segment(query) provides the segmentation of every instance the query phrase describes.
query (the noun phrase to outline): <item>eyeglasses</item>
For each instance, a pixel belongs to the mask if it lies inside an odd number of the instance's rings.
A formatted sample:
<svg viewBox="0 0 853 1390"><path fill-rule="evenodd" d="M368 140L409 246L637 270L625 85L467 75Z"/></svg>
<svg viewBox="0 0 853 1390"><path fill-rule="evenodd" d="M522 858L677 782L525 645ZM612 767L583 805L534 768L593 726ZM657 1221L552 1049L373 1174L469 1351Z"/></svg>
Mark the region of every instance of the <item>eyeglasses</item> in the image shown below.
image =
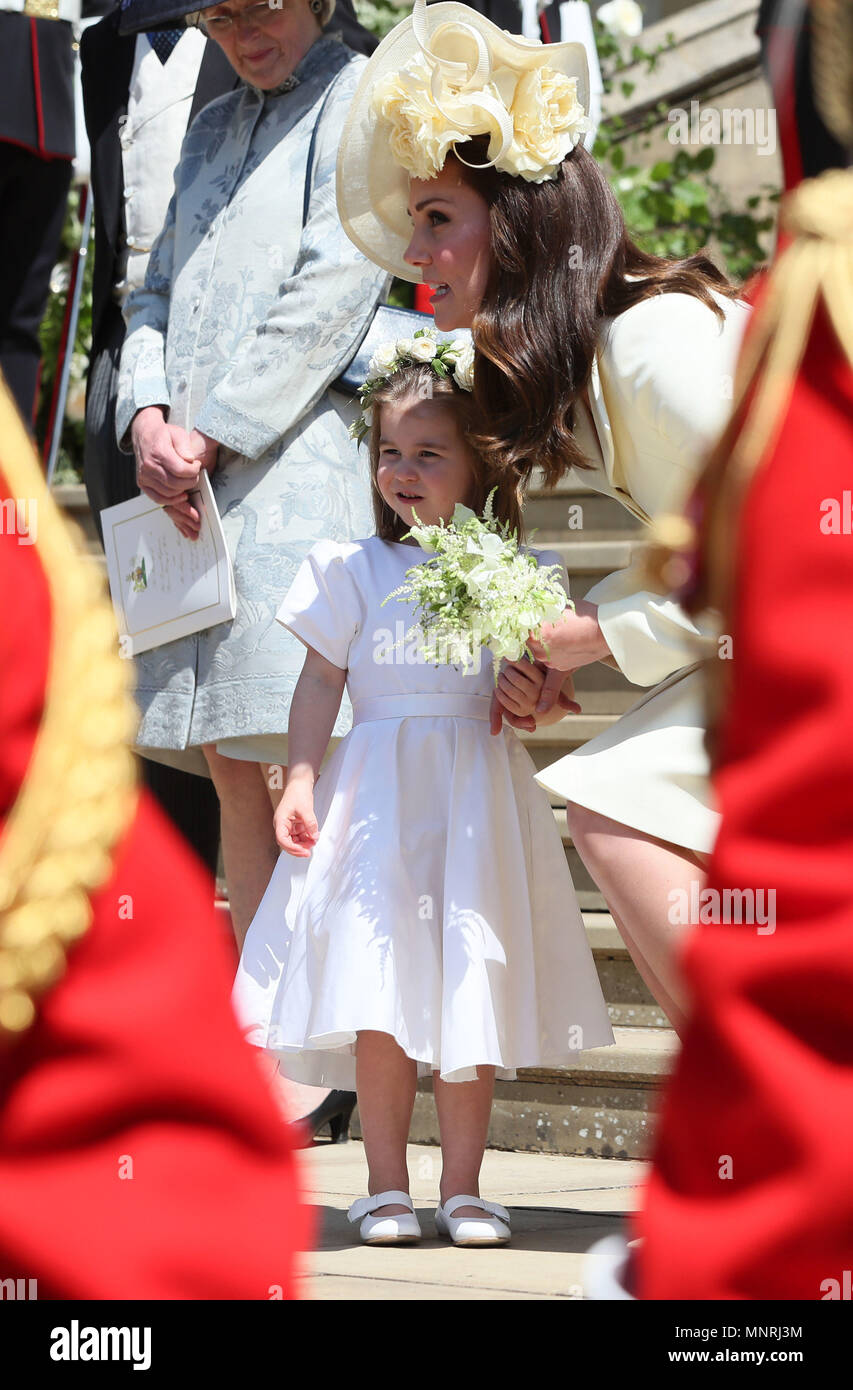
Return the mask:
<svg viewBox="0 0 853 1390"><path fill-rule="evenodd" d="M260 0L260 3L254 3L233 14L207 15L202 12L201 24L210 34L224 34L229 32L240 22L245 22L263 27L272 23L282 11L281 3L275 5L272 0Z"/></svg>

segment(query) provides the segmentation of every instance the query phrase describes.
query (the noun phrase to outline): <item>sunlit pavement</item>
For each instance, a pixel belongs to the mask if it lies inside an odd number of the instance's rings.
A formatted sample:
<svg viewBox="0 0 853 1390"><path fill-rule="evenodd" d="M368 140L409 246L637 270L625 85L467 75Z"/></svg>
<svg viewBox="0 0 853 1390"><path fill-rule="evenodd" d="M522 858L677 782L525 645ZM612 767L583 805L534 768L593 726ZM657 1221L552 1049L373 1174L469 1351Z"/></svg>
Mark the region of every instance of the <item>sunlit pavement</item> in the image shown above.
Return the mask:
<svg viewBox="0 0 853 1390"><path fill-rule="evenodd" d="M299 1154L303 1180L316 1217L316 1250L307 1256L301 1296L313 1300L577 1299L583 1297L584 1252L600 1237L626 1231L626 1215L638 1206L637 1188L648 1166L641 1162L486 1150L481 1176L481 1196L504 1204L511 1214L513 1238L510 1246L484 1249L457 1248L436 1237L434 1224L441 1156L435 1147L409 1145L408 1160L412 1195L423 1233L420 1245L400 1247L364 1246L345 1215L351 1203L368 1192L363 1144L354 1140L336 1145L322 1140Z"/></svg>

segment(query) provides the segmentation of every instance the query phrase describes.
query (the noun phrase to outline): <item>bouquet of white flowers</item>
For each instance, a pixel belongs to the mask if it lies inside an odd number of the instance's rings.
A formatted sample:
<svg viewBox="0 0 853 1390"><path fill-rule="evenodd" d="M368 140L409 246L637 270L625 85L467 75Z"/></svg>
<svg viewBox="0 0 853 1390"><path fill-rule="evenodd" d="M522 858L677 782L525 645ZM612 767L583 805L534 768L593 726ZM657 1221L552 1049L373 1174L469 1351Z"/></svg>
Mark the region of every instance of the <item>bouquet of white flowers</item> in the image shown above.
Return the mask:
<svg viewBox="0 0 853 1390"><path fill-rule="evenodd" d="M500 525L492 514L493 489L487 500L482 519L467 507L457 504L449 524L427 525L417 524L408 532L433 558L406 571L407 582L383 599L383 605L395 598L417 604L421 621L406 632L401 642L416 636L426 659L434 663L462 664L466 675L470 665L477 667L479 648L485 645L493 654L495 685L501 660L516 661L524 655L535 660L528 646L528 634L540 641L541 624L558 620L567 606L574 608L559 579L559 565L538 567L535 556L520 553L516 534L507 523Z"/></svg>

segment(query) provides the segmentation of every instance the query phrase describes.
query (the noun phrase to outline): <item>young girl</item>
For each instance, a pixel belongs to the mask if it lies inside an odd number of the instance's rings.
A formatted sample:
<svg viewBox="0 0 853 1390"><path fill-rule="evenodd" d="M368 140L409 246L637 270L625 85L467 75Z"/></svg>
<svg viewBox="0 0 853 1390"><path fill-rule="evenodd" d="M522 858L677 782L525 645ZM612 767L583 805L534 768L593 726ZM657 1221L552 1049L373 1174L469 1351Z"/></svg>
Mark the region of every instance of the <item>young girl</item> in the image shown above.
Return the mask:
<svg viewBox="0 0 853 1390"><path fill-rule="evenodd" d="M437 1230L458 1244L500 1244L510 1239L508 1213L477 1195L495 1078L513 1079L519 1067L572 1065L580 1049L612 1044L614 1039L555 822L545 793L533 783L533 763L512 729L490 737L493 660L485 648L478 672L424 662L413 643L393 650L396 638L417 620L412 604L382 601L427 554L414 542L400 539L414 522L449 521L458 502L480 511L495 481L494 515L521 531L516 480L490 478L466 436L474 423L472 397L450 377L410 362L392 366L373 396L369 444L377 535L361 541L315 543L276 616L308 649L290 711L288 780L274 819L277 839L284 850L247 935L235 987L235 1008L251 1042L277 1055L283 1075L306 1084L356 1090L369 1173L368 1195L348 1213L368 1243L412 1242L422 1235L408 1191L406 1148L418 1077L432 1073L443 1150ZM542 681L526 681L520 662L501 679L519 715L532 708ZM353 726L318 775L345 685L353 705ZM560 563L555 553L535 552L541 564Z"/></svg>

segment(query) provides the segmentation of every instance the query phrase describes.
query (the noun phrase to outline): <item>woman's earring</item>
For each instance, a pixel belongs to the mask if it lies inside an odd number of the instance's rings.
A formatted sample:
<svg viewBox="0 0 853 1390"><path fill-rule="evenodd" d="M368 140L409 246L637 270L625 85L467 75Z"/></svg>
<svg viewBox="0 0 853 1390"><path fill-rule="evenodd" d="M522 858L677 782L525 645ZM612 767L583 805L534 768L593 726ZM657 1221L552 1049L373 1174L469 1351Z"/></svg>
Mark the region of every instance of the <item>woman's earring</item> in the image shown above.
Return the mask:
<svg viewBox="0 0 853 1390"><path fill-rule="evenodd" d="M319 14L322 8L322 0L309 0L309 6L311 10L315 15Z"/></svg>

